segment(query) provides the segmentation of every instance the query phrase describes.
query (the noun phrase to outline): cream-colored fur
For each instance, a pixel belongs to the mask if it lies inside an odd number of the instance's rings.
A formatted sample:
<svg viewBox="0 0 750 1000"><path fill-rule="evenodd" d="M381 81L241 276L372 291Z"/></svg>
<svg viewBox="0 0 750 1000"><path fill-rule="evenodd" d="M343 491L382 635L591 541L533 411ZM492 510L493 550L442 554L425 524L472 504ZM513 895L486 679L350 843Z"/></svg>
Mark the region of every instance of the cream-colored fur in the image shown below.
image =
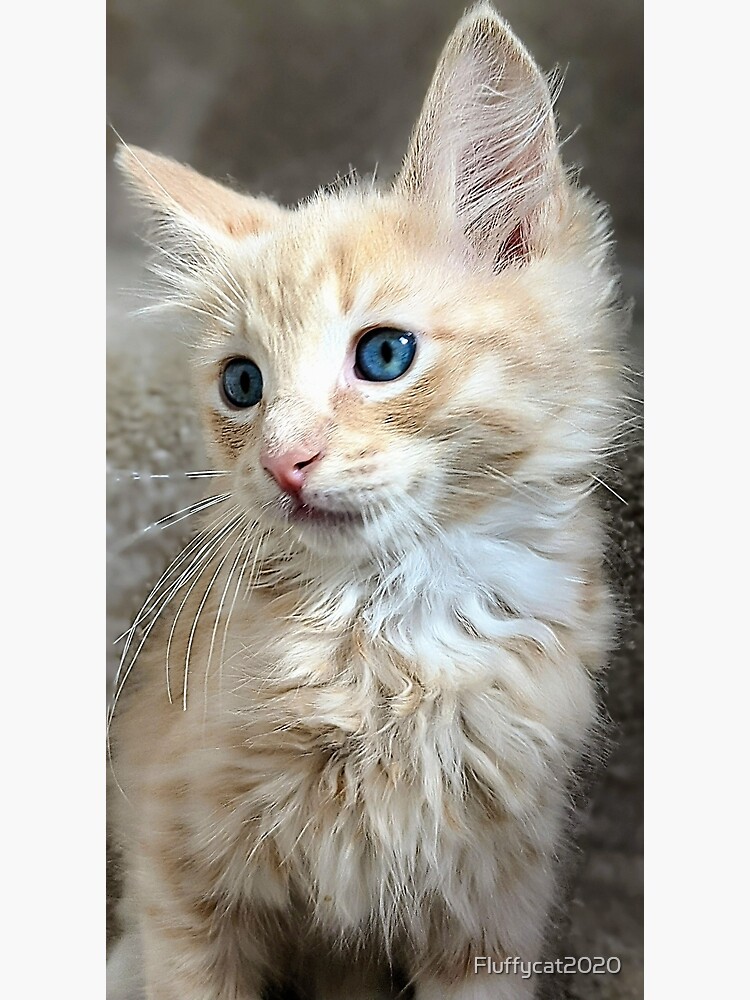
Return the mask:
<svg viewBox="0 0 750 1000"><path fill-rule="evenodd" d="M131 934L118 959L122 968L139 939L148 1000L260 1000L264 982L285 972L321 1000L388 995L390 965L401 968L421 1000L532 997L534 980L474 974L474 956L538 958L554 896L573 774L597 730L594 676L605 663L614 625L601 569L604 535L592 492L618 430L618 318L602 213L567 177L560 163L548 87L531 59L493 9L482 3L460 23L444 52L399 178L388 191L350 183L289 211L230 191L167 159L125 147L119 160L135 190L153 210L165 301L195 318L195 387L219 486L203 530L151 593L125 645L111 727L113 828L126 860L125 914ZM358 377L352 354L363 331L384 326L411 331L419 344L413 365L393 382L367 382ZM263 371L263 399L248 409L230 409L219 390L223 366L233 357L250 357ZM299 500L320 517L302 520L263 463L296 450L311 456Z"/></svg>

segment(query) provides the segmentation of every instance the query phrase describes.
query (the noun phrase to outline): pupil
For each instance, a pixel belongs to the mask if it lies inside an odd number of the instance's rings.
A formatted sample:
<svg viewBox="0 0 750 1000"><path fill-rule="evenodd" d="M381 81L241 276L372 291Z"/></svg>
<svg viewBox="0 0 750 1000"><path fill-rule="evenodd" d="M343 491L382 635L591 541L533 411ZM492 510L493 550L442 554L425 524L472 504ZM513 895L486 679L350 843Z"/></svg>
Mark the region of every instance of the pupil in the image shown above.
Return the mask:
<svg viewBox="0 0 750 1000"><path fill-rule="evenodd" d="M242 373L240 377L240 387L243 393L247 394L250 388L250 378L248 373L245 369Z"/></svg>
<svg viewBox="0 0 750 1000"><path fill-rule="evenodd" d="M393 358L393 350L391 344L387 342L383 342L381 349L381 356L385 364L389 364Z"/></svg>

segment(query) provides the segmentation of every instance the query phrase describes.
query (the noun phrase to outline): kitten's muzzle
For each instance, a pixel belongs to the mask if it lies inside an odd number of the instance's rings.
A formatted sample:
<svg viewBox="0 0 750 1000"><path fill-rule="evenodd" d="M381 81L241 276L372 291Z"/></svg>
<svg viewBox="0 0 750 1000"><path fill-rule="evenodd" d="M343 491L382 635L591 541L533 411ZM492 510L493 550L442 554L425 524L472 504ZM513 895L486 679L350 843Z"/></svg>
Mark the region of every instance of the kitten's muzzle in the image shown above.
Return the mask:
<svg viewBox="0 0 750 1000"><path fill-rule="evenodd" d="M362 512L343 509L332 509L310 502L310 497L304 493L309 474L324 455L324 446L318 441L312 441L275 454L265 448L261 454L261 463L264 470L276 483L284 495L280 499L285 516L294 523L331 527L362 524Z"/></svg>

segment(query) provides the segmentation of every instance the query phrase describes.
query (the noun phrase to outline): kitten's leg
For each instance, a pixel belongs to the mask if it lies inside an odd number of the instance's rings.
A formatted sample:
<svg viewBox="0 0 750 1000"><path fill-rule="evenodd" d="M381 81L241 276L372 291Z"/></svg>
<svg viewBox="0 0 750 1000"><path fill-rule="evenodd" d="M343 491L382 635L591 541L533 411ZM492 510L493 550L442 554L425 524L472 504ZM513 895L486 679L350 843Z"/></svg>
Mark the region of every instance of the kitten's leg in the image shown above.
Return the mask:
<svg viewBox="0 0 750 1000"><path fill-rule="evenodd" d="M502 951L499 945L489 946L486 941L475 947L469 944L460 949L461 955L447 944L443 956L437 957L434 951L431 959L422 960L421 970L413 978L416 988L416 1000L531 1000L535 995L537 980L531 974L531 962L538 957L538 948L518 950L519 960L514 964L504 964L504 955L511 955L511 963L516 952ZM520 954L532 955L533 959L520 959ZM457 934L452 943L460 940Z"/></svg>
<svg viewBox="0 0 750 1000"><path fill-rule="evenodd" d="M478 933L472 936L444 911L438 915L429 948L423 955L415 954L412 964L413 981L416 987L416 1000L532 1000L536 993L538 978L532 975L532 964L540 958L555 886L552 869L537 856L536 862L516 871L516 883L499 888L484 898L463 899L461 908L465 913L473 911L479 925Z"/></svg>
<svg viewBox="0 0 750 1000"><path fill-rule="evenodd" d="M262 978L242 968L244 964L235 948L224 941L205 937L205 928L197 921L193 932L184 921L180 926L163 927L144 920L145 956L146 1000L221 1000L261 1000Z"/></svg>
<svg viewBox="0 0 750 1000"><path fill-rule="evenodd" d="M144 1000L143 973L143 960L140 939L137 932L129 931L122 935L113 947L107 962L106 975L106 1000Z"/></svg>
<svg viewBox="0 0 750 1000"><path fill-rule="evenodd" d="M144 955L145 1000L260 1000L267 963L260 936L253 933L248 918L196 892L191 898L179 891L165 892L165 881L151 879L151 892L139 894L141 936ZM153 890L158 885L158 895Z"/></svg>

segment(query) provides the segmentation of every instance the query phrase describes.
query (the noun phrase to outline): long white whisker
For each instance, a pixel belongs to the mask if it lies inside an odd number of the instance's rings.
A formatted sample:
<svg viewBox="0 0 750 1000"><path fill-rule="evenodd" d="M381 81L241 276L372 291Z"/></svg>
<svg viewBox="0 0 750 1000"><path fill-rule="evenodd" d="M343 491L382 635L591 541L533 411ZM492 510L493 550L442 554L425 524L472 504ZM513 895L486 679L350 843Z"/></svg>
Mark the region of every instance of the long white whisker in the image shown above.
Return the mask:
<svg viewBox="0 0 750 1000"><path fill-rule="evenodd" d="M112 481L116 483L124 481L146 481L181 478L198 479L229 475L231 471L225 470L204 470L169 473L148 473L115 469L108 469L108 475L113 477Z"/></svg>
<svg viewBox="0 0 750 1000"><path fill-rule="evenodd" d="M143 540L143 536L156 529L164 530L190 517L226 500L231 497L232 493L225 494L203 499L178 511L166 515L127 536L111 547L110 555L119 556L131 546Z"/></svg>
<svg viewBox="0 0 750 1000"><path fill-rule="evenodd" d="M155 522L155 526L170 526L196 513L230 498L233 494L229 492L203 499L182 509L164 516Z"/></svg>
<svg viewBox="0 0 750 1000"><path fill-rule="evenodd" d="M110 712L110 720L114 716L114 712L121 693L144 645L150 633L158 621L162 612L176 594L194 575L198 574L198 579L206 566L218 542L214 538L191 562L187 570L183 572L177 580L172 582L168 588L166 594L161 595L162 602L155 612L151 621L146 628L136 649L125 669L126 656L135 630L135 624L130 631L126 645L122 655L115 682L115 693ZM172 702L169 684L169 672L167 663L167 691L170 703Z"/></svg>
<svg viewBox="0 0 750 1000"><path fill-rule="evenodd" d="M188 680L190 657L197 626L203 609L207 601L212 588L233 548L233 543L221 559L210 581L194 617L188 640L185 657L185 665L183 685L183 694L182 705L183 711L187 711L187 700Z"/></svg>
<svg viewBox="0 0 750 1000"><path fill-rule="evenodd" d="M212 540L199 559L187 570L183 574L179 581L171 587L156 616L149 626L148 631L152 628L162 611L180 589L192 579L190 586L183 598L175 615L167 642L165 660L165 666L167 682L167 691L170 703L172 702L170 680L169 662L171 648L179 617L193 590L211 563L211 559L222 547L227 536L236 526L239 518L234 511L229 523L225 524Z"/></svg>
<svg viewBox="0 0 750 1000"><path fill-rule="evenodd" d="M127 637L126 645L121 655L121 666L127 653L128 648L139 625L151 612L152 606L160 599L159 590L177 568L203 543L213 530L218 528L233 516L234 510L225 511L215 520L186 545L170 564L150 592L130 628L120 635L114 642L118 642ZM197 558L201 558L199 553Z"/></svg>
<svg viewBox="0 0 750 1000"><path fill-rule="evenodd" d="M238 550L236 556L227 576L218 606L212 631L208 654L206 661L206 667L204 679L204 722L207 709L207 690L210 670L217 633L225 600L231 584L234 572L242 557L245 547L246 533L240 537ZM244 566L246 565L250 552L250 546L248 543ZM228 618L224 634L224 641L226 641L226 630L228 623ZM219 668L221 674L221 656Z"/></svg>
<svg viewBox="0 0 750 1000"><path fill-rule="evenodd" d="M602 479L592 473L590 477L607 490L625 505L628 506L628 501L626 500Z"/></svg>

